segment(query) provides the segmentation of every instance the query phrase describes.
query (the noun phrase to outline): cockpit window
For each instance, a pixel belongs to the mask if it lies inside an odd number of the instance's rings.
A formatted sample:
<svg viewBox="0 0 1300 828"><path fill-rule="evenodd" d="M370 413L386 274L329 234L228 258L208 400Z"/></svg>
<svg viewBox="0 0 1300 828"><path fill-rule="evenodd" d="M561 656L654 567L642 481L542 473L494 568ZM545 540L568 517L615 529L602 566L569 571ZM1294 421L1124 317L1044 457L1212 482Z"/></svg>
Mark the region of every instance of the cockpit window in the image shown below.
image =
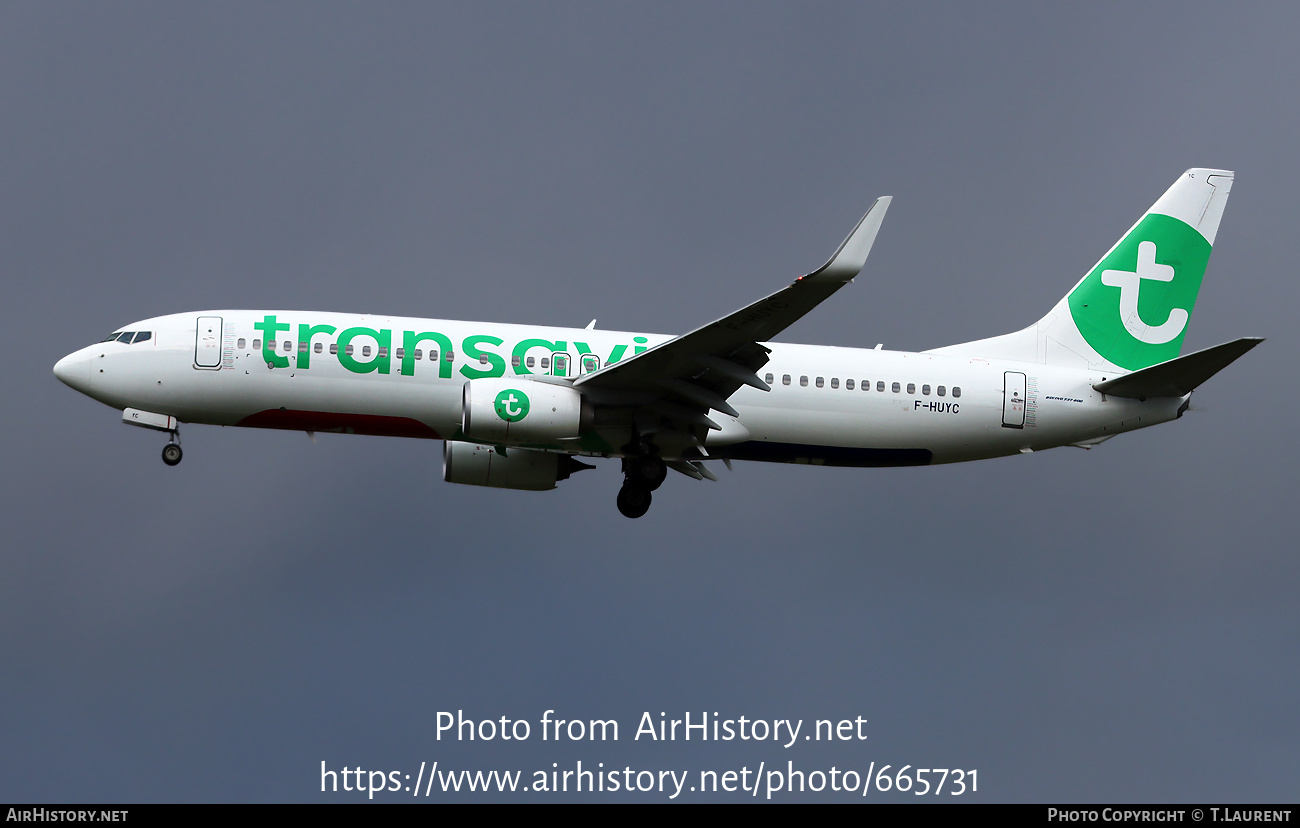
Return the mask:
<svg viewBox="0 0 1300 828"><path fill-rule="evenodd" d="M115 332L104 339L102 342L120 341L125 344L130 344L142 342L149 340L153 333L149 331L142 331L140 332Z"/></svg>

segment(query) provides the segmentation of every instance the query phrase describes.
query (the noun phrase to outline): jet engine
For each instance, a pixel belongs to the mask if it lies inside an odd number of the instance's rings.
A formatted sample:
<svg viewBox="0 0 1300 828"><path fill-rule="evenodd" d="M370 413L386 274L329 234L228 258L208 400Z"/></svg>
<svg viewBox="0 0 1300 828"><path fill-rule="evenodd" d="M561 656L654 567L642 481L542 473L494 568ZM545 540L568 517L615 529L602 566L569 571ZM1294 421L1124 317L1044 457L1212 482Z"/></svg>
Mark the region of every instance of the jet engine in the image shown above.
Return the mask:
<svg viewBox="0 0 1300 828"><path fill-rule="evenodd" d="M579 391L567 385L556 385L517 378L487 378L467 381L464 386L462 401L462 434L474 440L496 445L550 443L560 439L577 437L591 425L592 407L585 403Z"/></svg>
<svg viewBox="0 0 1300 828"><path fill-rule="evenodd" d="M489 446L457 441L446 441L444 449L444 480L451 483L523 490L547 490L555 488L558 481L566 479L574 472L595 467L579 461L568 455L529 449L510 449L504 454Z"/></svg>

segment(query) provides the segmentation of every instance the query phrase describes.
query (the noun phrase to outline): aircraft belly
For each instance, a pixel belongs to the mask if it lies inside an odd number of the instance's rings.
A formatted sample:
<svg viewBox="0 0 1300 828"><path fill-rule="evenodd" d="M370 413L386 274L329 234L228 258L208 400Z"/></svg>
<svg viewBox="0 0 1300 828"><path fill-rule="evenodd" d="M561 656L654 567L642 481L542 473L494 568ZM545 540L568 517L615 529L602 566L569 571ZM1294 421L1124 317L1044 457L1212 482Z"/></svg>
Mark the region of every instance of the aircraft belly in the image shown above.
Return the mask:
<svg viewBox="0 0 1300 828"><path fill-rule="evenodd" d="M742 421L753 437L753 441L862 449L923 449L930 452L949 451L986 435L989 429L985 421L989 418L969 403L954 414L951 409L943 413L914 410L912 398L887 398L872 400L865 404L837 404L821 401L823 407L790 408L774 406L754 406L742 410Z"/></svg>

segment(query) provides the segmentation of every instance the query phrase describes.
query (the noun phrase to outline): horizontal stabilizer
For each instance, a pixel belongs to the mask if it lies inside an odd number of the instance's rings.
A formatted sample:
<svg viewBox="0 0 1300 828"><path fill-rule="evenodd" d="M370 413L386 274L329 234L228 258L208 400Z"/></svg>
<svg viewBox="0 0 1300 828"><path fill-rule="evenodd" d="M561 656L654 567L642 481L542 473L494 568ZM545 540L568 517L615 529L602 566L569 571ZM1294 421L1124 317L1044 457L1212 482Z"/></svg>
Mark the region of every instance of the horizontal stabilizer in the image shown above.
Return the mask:
<svg viewBox="0 0 1300 828"><path fill-rule="evenodd" d="M1247 337L1186 355L1122 376L1095 384L1094 389L1103 394L1142 400L1163 397L1183 397L1241 356L1262 342L1263 338Z"/></svg>

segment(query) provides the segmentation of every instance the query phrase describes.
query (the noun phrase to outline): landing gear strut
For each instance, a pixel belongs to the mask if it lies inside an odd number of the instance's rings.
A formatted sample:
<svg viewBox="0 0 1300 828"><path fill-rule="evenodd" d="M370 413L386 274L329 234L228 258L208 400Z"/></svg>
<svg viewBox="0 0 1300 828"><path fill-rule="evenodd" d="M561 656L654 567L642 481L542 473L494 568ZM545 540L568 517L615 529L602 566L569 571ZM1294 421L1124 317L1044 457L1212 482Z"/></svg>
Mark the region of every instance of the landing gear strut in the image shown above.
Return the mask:
<svg viewBox="0 0 1300 828"><path fill-rule="evenodd" d="M178 436L177 432L172 432L172 438L170 442L166 444L162 450L162 459L165 464L169 466L175 466L180 463L183 457L183 452L178 440Z"/></svg>

